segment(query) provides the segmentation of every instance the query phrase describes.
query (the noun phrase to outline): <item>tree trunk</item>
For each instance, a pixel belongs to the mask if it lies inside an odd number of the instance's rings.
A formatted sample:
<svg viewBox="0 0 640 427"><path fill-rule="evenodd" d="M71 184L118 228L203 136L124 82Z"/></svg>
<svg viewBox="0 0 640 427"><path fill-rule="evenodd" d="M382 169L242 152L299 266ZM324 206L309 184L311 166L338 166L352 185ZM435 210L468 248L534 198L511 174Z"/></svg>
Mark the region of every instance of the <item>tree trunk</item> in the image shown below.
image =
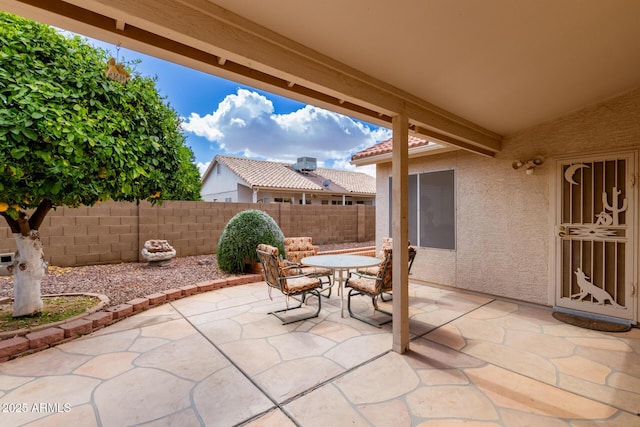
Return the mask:
<svg viewBox="0 0 640 427"><path fill-rule="evenodd" d="M13 317L25 316L39 312L42 308L43 304L41 296L41 281L45 274L47 269L47 264L44 260L43 253L43 247L37 230L31 230L26 237L20 233L14 233L14 238L17 245L17 250L13 266L14 284L14 292Z"/></svg>

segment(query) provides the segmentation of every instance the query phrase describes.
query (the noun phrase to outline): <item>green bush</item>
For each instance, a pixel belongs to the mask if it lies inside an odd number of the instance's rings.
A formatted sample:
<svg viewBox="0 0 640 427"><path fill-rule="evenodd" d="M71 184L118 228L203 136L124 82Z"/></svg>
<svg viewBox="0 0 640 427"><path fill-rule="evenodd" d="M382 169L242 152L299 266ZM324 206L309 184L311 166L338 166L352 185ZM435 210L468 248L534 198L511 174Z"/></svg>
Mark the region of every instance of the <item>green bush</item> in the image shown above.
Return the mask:
<svg viewBox="0 0 640 427"><path fill-rule="evenodd" d="M282 255L284 252L284 235L275 221L266 212L258 210L247 210L238 213L226 224L218 243L217 254L218 267L223 271L234 274L244 272L246 264L259 263L256 250L258 244L267 244L277 247Z"/></svg>

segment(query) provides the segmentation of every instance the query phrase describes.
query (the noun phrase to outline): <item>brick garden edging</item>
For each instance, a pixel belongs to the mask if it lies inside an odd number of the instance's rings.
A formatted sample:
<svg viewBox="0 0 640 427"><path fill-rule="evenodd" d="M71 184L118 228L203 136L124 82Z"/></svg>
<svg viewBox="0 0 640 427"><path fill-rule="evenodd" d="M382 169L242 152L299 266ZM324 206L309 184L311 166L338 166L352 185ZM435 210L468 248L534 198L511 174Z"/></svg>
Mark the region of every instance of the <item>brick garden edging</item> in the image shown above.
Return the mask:
<svg viewBox="0 0 640 427"><path fill-rule="evenodd" d="M21 329L3 332L0 332L0 342L8 338L19 336L23 336L30 333L53 327L85 317L103 309L109 302L109 298L105 295L95 293L85 292L83 293L48 294L46 295L42 295L42 298L53 298L63 296L86 296L98 298L100 301L97 305L79 315L74 316L67 319L36 326L26 329ZM1 298L0 303L4 304L12 301L12 298Z"/></svg>
<svg viewBox="0 0 640 427"><path fill-rule="evenodd" d="M196 294L223 288L262 281L262 274L251 274L222 279L210 280L163 291L140 298L136 298L126 303L81 315L55 325L36 330L11 333L17 336L0 341L0 363L9 360L37 352L75 339L81 336L86 335L133 315L168 302Z"/></svg>

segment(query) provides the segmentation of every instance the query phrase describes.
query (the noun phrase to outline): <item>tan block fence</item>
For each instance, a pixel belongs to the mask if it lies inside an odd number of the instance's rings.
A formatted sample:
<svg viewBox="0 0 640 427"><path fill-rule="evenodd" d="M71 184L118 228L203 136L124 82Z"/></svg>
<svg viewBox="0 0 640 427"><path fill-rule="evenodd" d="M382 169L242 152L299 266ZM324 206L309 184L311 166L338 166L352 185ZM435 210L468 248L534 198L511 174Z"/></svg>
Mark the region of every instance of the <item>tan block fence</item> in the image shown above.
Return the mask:
<svg viewBox="0 0 640 427"><path fill-rule="evenodd" d="M178 256L206 255L215 253L220 236L225 225L236 213L249 209L259 209L268 213L281 228L285 236L312 236L314 244L361 242L375 239L375 207L362 205L345 206L335 205L321 206L313 205L268 204L170 201L154 206L146 202L138 204L110 202L90 207L70 208L62 207L48 213L40 229L40 235L44 248L45 260L54 266L74 266L126 262L142 262L141 251L145 241L152 239L165 239L175 248ZM15 252L16 248L12 234L5 222L0 222L0 253Z"/></svg>

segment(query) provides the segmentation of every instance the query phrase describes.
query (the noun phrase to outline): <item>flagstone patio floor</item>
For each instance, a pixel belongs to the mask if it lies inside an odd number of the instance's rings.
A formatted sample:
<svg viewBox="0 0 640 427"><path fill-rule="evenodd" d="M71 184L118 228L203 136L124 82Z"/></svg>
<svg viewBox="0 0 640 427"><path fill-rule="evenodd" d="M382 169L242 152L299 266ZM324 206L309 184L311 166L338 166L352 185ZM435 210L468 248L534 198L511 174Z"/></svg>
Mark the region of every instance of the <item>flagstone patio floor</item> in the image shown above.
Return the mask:
<svg viewBox="0 0 640 427"><path fill-rule="evenodd" d="M411 350L403 355L390 351L392 340L390 323L379 329L352 318L340 316L340 299L335 294L329 299L323 298L320 318L284 325L268 312L285 304L283 297L268 299L266 284L262 282L203 293L145 311L87 336L41 352L0 364L0 426L296 426L552 426L640 426L640 328L623 333L602 333L570 326L554 319L548 309L425 285L410 284ZM371 315L370 301L362 297L356 308ZM317 301L311 298L308 309L313 309Z"/></svg>

